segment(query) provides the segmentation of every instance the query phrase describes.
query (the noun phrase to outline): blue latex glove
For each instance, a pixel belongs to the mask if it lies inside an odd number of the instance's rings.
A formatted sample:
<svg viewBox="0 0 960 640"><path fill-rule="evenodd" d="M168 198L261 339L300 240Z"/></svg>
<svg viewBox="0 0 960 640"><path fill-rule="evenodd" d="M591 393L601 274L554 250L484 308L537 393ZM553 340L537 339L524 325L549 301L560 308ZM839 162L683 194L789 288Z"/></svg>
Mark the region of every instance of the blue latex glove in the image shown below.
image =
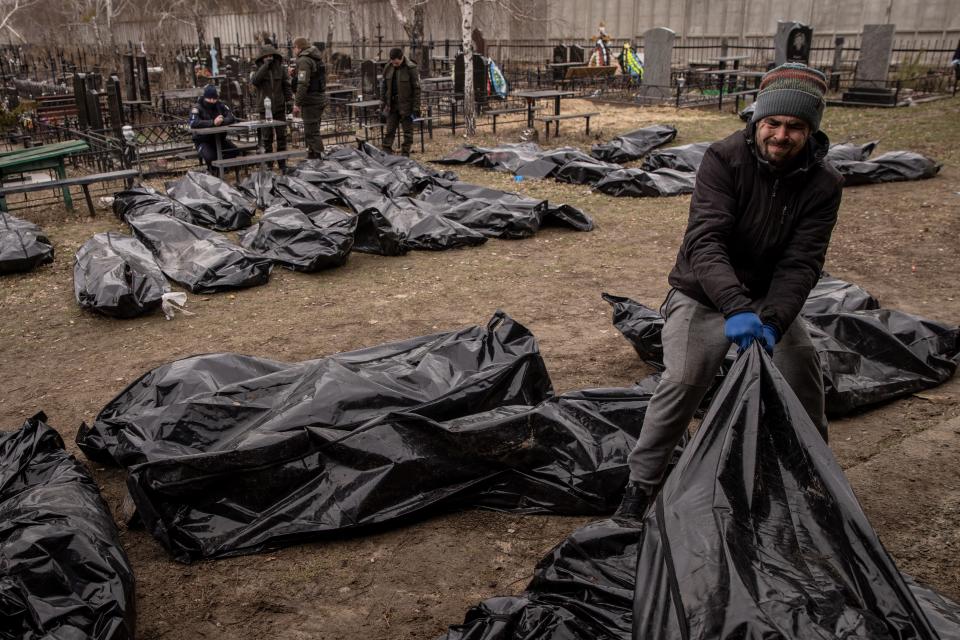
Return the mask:
<svg viewBox="0 0 960 640"><path fill-rule="evenodd" d="M729 340L737 345L740 351L747 349L755 339L763 339L762 333L763 325L758 315L753 312L741 312L731 316L726 319L724 329L725 337Z"/></svg>
<svg viewBox="0 0 960 640"><path fill-rule="evenodd" d="M773 355L774 347L780 339L780 335L776 328L768 324L763 324L762 329L762 343L767 353L771 356Z"/></svg>

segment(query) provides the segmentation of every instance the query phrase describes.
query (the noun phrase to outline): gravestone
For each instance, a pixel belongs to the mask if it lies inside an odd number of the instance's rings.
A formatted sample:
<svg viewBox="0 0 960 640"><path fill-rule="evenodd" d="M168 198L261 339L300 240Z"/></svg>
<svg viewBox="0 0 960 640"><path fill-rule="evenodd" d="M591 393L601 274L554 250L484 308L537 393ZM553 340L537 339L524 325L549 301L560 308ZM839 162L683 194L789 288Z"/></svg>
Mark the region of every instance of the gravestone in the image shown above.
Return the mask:
<svg viewBox="0 0 960 640"><path fill-rule="evenodd" d="M552 63L562 64L567 62L567 47L560 45L553 47ZM552 76L555 81L562 80L565 74L565 68L561 67L554 67Z"/></svg>
<svg viewBox="0 0 960 640"><path fill-rule="evenodd" d="M361 63L361 92L365 100L380 99L380 84L378 80L379 65L374 60L366 60Z"/></svg>
<svg viewBox="0 0 960 640"><path fill-rule="evenodd" d="M121 86L119 78L115 75L111 75L107 82L106 90L108 98L108 106L110 117L110 122L116 137L120 139L122 126L124 123L122 101Z"/></svg>
<svg viewBox="0 0 960 640"><path fill-rule="evenodd" d="M474 45L474 49L475 53L482 56L486 56L485 40L482 33L479 29L475 28L472 33L472 37Z"/></svg>
<svg viewBox="0 0 960 640"><path fill-rule="evenodd" d="M147 102L151 101L151 95L147 60L146 56L141 55L136 57L136 62L138 85L138 89L139 99Z"/></svg>
<svg viewBox="0 0 960 640"><path fill-rule="evenodd" d="M124 93L127 101L133 101L137 100L137 88L134 59L133 55L128 53L122 56L122 65L124 74Z"/></svg>
<svg viewBox="0 0 960 640"><path fill-rule="evenodd" d="M776 66L789 62L796 63L808 64L812 42L812 29L802 23L791 21L779 21L774 39L775 57L774 61Z"/></svg>
<svg viewBox="0 0 960 640"><path fill-rule="evenodd" d="M584 63L587 59L586 54L586 50L584 47L577 45L571 45L569 48L569 53L568 62L575 62Z"/></svg>
<svg viewBox="0 0 960 640"><path fill-rule="evenodd" d="M478 108L481 105L486 103L487 95L486 68L484 57L478 54L474 54L473 59L473 74L474 94ZM454 93L459 94L464 94L464 78L465 72L464 57L463 53L459 53L456 57L454 67Z"/></svg>
<svg viewBox="0 0 960 640"><path fill-rule="evenodd" d="M98 92L92 88L91 78L88 75L86 86L85 98L88 122L90 128L96 130L100 130L104 129L104 121Z"/></svg>
<svg viewBox="0 0 960 640"><path fill-rule="evenodd" d="M896 106L896 91L886 85L887 77L892 54L895 25L889 24L864 25L861 39L860 56L857 64L853 87L843 94L843 102L848 103Z"/></svg>
<svg viewBox="0 0 960 640"><path fill-rule="evenodd" d="M646 31L643 36L644 70L641 87L641 95L650 99L660 99L672 97L671 80L671 73L672 51L676 35L673 30L662 27L657 27Z"/></svg>
<svg viewBox="0 0 960 640"><path fill-rule="evenodd" d="M873 25L864 25L861 41L860 54L855 74L854 85L858 87L874 87L881 88L885 87L892 53L895 25L889 24L875 24Z"/></svg>
<svg viewBox="0 0 960 640"><path fill-rule="evenodd" d="M831 69L830 84L830 89L838 92L840 84L840 74L842 63L843 50L845 42L845 38L842 36L835 36L835 45L833 61Z"/></svg>
<svg viewBox="0 0 960 640"><path fill-rule="evenodd" d="M78 125L80 130L88 129L90 125L88 115L88 104L86 98L87 90L85 73L76 73L73 77L73 89L74 99L77 107Z"/></svg>

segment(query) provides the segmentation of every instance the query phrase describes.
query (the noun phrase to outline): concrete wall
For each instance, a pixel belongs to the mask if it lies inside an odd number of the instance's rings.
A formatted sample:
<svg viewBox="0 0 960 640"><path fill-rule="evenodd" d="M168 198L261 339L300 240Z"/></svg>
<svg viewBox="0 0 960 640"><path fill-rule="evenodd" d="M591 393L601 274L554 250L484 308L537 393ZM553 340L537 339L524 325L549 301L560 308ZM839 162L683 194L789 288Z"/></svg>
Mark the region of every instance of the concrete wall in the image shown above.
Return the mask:
<svg viewBox="0 0 960 640"><path fill-rule="evenodd" d="M598 23L605 21L609 34L616 40L634 39L652 26L666 26L678 34L678 44L693 43L706 39L726 37L732 41L771 44L778 20L796 20L811 25L821 44L831 41L834 35L854 36L847 44L854 47L863 24L893 22L897 27L897 43L902 45L909 40L941 41L944 47L954 48L960 35L960 0L531 0L524 3L532 18L520 20L511 18L498 4L480 1L477 6L476 23L489 41L556 40L584 42L597 32ZM208 39L218 35L226 42L251 42L253 32L262 29L277 33L283 41L288 31L317 40L325 40L332 9L321 7L289 14L286 26L279 11L209 15L204 18ZM386 0L353 0L358 12L358 22L368 45L375 47L378 23L385 42L406 41L406 37L394 17ZM120 22L114 28L117 42L159 41L193 43L196 38L193 26L169 20L160 32L155 22ZM427 40L459 39L460 18L456 0L431 0L427 7L425 34ZM333 14L335 43L350 43L347 15L343 9ZM89 41L88 35L80 33L79 38Z"/></svg>

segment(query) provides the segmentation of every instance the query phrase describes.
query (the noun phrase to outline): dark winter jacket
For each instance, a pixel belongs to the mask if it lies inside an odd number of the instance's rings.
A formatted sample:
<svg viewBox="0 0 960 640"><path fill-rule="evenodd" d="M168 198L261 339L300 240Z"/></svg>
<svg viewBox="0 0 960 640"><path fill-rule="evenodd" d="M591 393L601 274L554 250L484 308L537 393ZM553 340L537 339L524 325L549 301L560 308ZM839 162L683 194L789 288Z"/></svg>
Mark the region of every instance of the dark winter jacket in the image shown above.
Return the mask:
<svg viewBox="0 0 960 640"><path fill-rule="evenodd" d="M391 63L387 63L383 72L383 90L381 94L383 97L384 109L388 111L396 109L401 117L406 117L415 112L419 112L421 95L419 72L416 64L404 57L402 64L396 69ZM394 76L396 74L397 88L396 105L393 101L392 88Z"/></svg>
<svg viewBox="0 0 960 640"><path fill-rule="evenodd" d="M753 125L709 146L699 169L691 202L688 226L674 267L669 276L669 284L687 295L722 312L725 317L747 310L756 311L763 322L773 325L782 335L793 321L820 275L840 203L842 178L834 168L823 161L830 141L819 131L809 138L807 147L790 167L779 172L758 156L753 139Z"/></svg>
<svg viewBox="0 0 960 640"><path fill-rule="evenodd" d="M309 106L326 106L326 71L320 51L315 46L311 46L301 52L297 58L297 80L295 98L295 104L300 107Z"/></svg>
<svg viewBox="0 0 960 640"><path fill-rule="evenodd" d="M213 104L207 103L204 98L200 97L195 105L191 110L189 120L190 129L199 129L217 126L226 126L235 123L237 119L227 105L221 100ZM217 136L226 137L225 133L210 135L203 135L195 132L192 139L197 143L214 143ZM214 120L218 115L222 115L224 119L220 125L215 125Z"/></svg>
<svg viewBox="0 0 960 640"><path fill-rule="evenodd" d="M271 101L271 110L275 117L283 117L288 102L292 102L293 96L290 80L280 52L271 45L265 45L255 61L257 67L251 75L251 82L257 90L258 107L261 114L265 113L264 99L269 97Z"/></svg>

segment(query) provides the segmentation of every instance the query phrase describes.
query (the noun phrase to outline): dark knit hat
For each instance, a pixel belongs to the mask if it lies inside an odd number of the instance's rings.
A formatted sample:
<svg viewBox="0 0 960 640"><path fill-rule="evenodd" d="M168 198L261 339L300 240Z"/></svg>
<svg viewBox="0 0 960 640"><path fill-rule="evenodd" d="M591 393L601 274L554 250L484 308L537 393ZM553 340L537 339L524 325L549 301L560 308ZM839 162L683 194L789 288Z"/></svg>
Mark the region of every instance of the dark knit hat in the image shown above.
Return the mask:
<svg viewBox="0 0 960 640"><path fill-rule="evenodd" d="M218 98L218 93L217 89L215 85L210 84L206 85L203 91L203 97L206 99L214 99Z"/></svg>
<svg viewBox="0 0 960 640"><path fill-rule="evenodd" d="M826 77L818 70L799 63L786 63L771 70L764 75L761 81L760 89L755 102L755 110L750 123L755 123L768 116L781 115L793 116L807 121L815 133L819 128L825 105L824 95L827 89Z"/></svg>
<svg viewBox="0 0 960 640"><path fill-rule="evenodd" d="M392 48L389 53L389 60L400 60L404 57L402 48Z"/></svg>

